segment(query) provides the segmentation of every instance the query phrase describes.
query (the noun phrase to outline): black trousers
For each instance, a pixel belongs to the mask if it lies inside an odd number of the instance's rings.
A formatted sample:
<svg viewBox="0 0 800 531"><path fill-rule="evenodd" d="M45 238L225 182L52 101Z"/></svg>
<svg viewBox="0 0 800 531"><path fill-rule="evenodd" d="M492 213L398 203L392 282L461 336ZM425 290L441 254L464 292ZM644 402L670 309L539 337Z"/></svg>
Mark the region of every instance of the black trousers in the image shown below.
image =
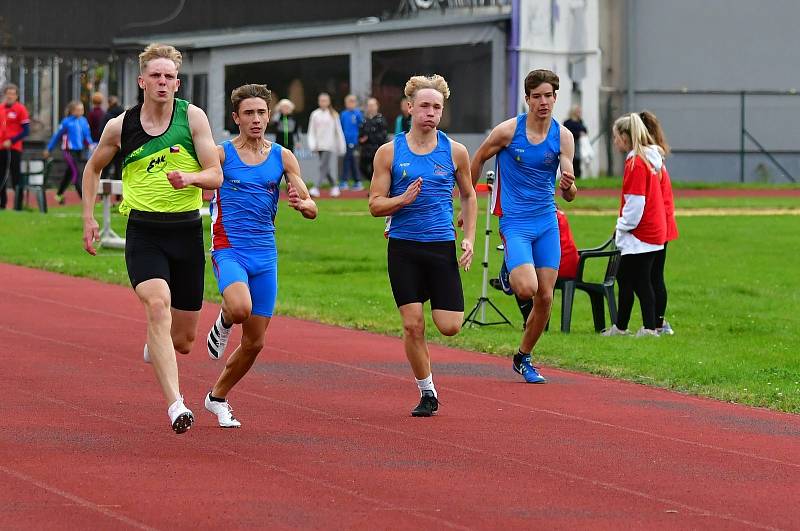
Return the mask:
<svg viewBox="0 0 800 531"><path fill-rule="evenodd" d="M655 309L656 327L660 328L663 326L668 296L664 278L664 274L667 246L665 242L664 249L655 252L655 257L652 269L651 280L653 286L655 299Z"/></svg>
<svg viewBox="0 0 800 531"><path fill-rule="evenodd" d="M7 205L7 186L9 182L15 191L14 210L22 210L23 197L22 190L19 188L21 183L21 159L22 153L15 150L7 149L5 150L0 150L0 184L0 209L5 209ZM10 176L10 180L6 180Z"/></svg>
<svg viewBox="0 0 800 531"><path fill-rule="evenodd" d="M655 302L655 292L652 280L652 271L657 252L650 252L638 254L628 254L621 257L620 265L617 277L619 292L617 327L622 330L628 329L635 295L639 300L644 328L653 329L657 328Z"/></svg>

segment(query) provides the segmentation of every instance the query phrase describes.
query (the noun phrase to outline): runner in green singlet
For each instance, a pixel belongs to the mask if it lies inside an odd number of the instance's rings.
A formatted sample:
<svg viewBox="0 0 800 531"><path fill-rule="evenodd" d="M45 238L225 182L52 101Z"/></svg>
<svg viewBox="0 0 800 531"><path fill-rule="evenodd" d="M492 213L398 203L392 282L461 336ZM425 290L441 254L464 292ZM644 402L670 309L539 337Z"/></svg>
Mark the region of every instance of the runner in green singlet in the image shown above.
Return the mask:
<svg viewBox="0 0 800 531"><path fill-rule="evenodd" d="M109 121L103 132L97 148L86 165L83 176L83 241L85 250L95 256L94 242L99 241L99 226L93 215L100 171L119 153L123 160L123 200L119 211L129 217L126 233L126 263L131 284L144 307L147 319L147 339L144 349L145 362L151 363L168 405L168 413L174 432L181 433L188 431L194 419L180 394L175 350L188 355L194 342L202 303L205 255L199 210L202 204L202 189L216 189L222 184L222 174L208 119L201 109L175 97L179 85L178 72L182 59L181 53L171 46L151 43L140 55L139 87L144 90L144 102Z"/></svg>

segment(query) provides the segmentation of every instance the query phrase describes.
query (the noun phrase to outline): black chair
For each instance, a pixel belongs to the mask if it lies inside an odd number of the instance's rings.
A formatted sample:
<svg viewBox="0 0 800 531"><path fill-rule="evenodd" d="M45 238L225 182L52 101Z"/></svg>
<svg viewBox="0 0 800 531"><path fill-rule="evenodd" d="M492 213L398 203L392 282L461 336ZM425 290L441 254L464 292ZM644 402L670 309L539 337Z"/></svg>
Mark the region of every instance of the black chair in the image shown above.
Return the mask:
<svg viewBox="0 0 800 531"><path fill-rule="evenodd" d="M43 213L47 212L46 190L47 182L53 164L53 160L46 160L31 158L22 161L22 178L17 193L25 195L25 205L29 205L30 193L34 194L39 211Z"/></svg>
<svg viewBox="0 0 800 531"><path fill-rule="evenodd" d="M605 327L604 298L607 302L611 323L616 322L617 314L614 287L621 257L620 252L616 247L612 238L599 247L579 250L579 258L576 277L572 279L560 279L556 282L555 289L561 289L562 295L561 331L569 334L575 290L585 291L590 297L595 330L600 333ZM599 283L592 283L584 281L585 264L590 259L607 259L607 264L603 281Z"/></svg>

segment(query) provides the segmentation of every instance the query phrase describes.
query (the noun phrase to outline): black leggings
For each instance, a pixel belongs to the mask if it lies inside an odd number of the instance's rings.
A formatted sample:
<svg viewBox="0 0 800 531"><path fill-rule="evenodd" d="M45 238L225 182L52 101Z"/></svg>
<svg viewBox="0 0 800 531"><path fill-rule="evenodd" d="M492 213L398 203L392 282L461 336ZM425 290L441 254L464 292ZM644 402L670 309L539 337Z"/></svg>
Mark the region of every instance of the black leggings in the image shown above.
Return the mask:
<svg viewBox="0 0 800 531"><path fill-rule="evenodd" d="M667 290L664 279L664 274L667 246L665 242L664 249L655 252L655 257L652 269L651 280L653 286L655 299L655 313L656 327L659 328L663 326L668 297Z"/></svg>
<svg viewBox="0 0 800 531"><path fill-rule="evenodd" d="M641 309L643 325L645 329L656 329L655 295L652 280L652 271L657 252L649 252L637 254L622 255L617 278L619 289L618 314L616 326L622 330L627 329L631 315L634 299L634 293L638 297Z"/></svg>
<svg viewBox="0 0 800 531"><path fill-rule="evenodd" d="M14 190L15 194L14 206L15 210L21 210L22 206L22 194L20 193L19 186L21 182L21 158L22 152L9 149L0 150L0 186L0 208L6 208L8 198L6 188L9 182Z"/></svg>
<svg viewBox="0 0 800 531"><path fill-rule="evenodd" d="M66 190L71 182L73 183L79 196L82 197L82 177L79 168L82 151L78 150L64 150L63 155L64 161L66 165L65 172L60 183L57 193L61 196Z"/></svg>

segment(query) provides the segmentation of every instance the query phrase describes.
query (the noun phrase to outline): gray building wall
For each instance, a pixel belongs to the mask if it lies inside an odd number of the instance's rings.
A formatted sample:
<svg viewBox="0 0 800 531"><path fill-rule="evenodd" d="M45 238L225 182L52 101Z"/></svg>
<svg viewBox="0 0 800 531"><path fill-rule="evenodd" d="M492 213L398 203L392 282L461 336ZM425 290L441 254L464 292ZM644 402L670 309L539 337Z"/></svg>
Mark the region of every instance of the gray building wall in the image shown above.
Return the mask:
<svg viewBox="0 0 800 531"><path fill-rule="evenodd" d="M748 95L745 100L745 128L800 181L800 95L789 93L800 88L800 33L796 28L800 15L800 3L796 0L765 0L758 2L739 0L627 0L626 9L632 23L624 26L630 34L624 40L632 44L626 64L624 99L626 110L651 109L661 120L675 153L669 162L670 174L677 180L738 181L740 177L741 101L738 91L786 91L784 96ZM789 182L769 159L759 153L754 143L747 139L744 178L749 182L763 180ZM732 94L693 94L694 91L727 91ZM662 94L664 90L687 91L683 94ZM619 3L609 0L608 5Z"/></svg>

